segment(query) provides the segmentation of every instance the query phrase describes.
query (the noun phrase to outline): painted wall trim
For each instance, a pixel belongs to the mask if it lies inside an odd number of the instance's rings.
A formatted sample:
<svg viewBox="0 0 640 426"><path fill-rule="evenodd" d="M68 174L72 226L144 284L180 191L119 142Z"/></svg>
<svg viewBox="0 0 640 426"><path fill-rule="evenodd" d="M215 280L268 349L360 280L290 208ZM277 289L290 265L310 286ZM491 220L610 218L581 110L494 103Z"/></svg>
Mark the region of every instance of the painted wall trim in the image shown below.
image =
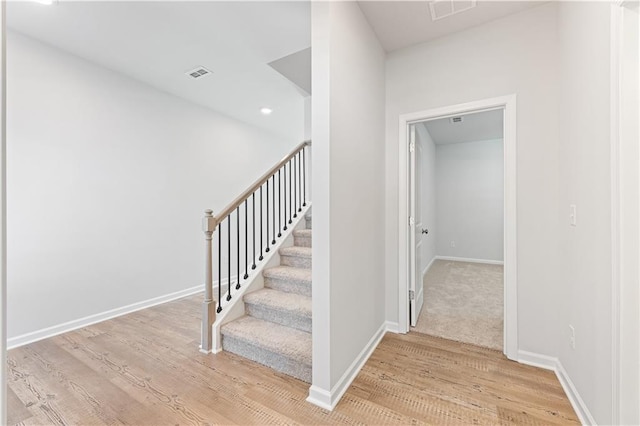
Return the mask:
<svg viewBox="0 0 640 426"><path fill-rule="evenodd" d="M428 272L432 266L436 259L437 261L438 257L439 256L434 256L427 266L424 269L422 273L422 277L424 280L424 277Z"/></svg>
<svg viewBox="0 0 640 426"><path fill-rule="evenodd" d="M399 332L406 333L409 329L408 289L409 285L409 233L407 222L409 215L408 149L407 126L412 123L437 118L443 118L466 113L499 109L504 109L504 284L504 353L509 359L516 360L518 355L517 274L517 192L516 183L517 145L516 94L502 96L399 115L398 154L398 234L397 248L398 256L398 316Z"/></svg>
<svg viewBox="0 0 640 426"><path fill-rule="evenodd" d="M192 295L196 294L203 291L204 284L193 287L132 304L81 318L43 329L28 333L8 339L7 344L8 349L11 349L81 328L130 313Z"/></svg>
<svg viewBox="0 0 640 426"><path fill-rule="evenodd" d="M398 327L398 323L396 322L390 321L386 321L385 323L386 331L389 332L397 334L399 333Z"/></svg>
<svg viewBox="0 0 640 426"><path fill-rule="evenodd" d="M324 390L312 385L309 390L309 395L306 401L327 410L332 411L340 400L376 348L384 336L387 329L387 322L384 322L372 337L335 385L332 387L331 391Z"/></svg>
<svg viewBox="0 0 640 426"><path fill-rule="evenodd" d="M439 260L454 261L474 263L486 264L497 265L504 265L503 261L484 259L465 258L446 256L437 256L434 258Z"/></svg>
<svg viewBox="0 0 640 426"><path fill-rule="evenodd" d="M612 424L618 424L621 412L620 399L620 350L621 342L620 337L621 315L620 311L621 305L621 271L622 267L621 256L621 240L620 236L621 228L621 170L620 166L621 140L620 130L621 126L621 75L622 67L620 62L622 57L622 25L623 11L621 7L623 2L619 1L611 5L610 70L610 166L611 188L611 299L612 327L611 334L612 338L611 355L612 388L611 392L612 414L611 420Z"/></svg>
<svg viewBox="0 0 640 426"><path fill-rule="evenodd" d="M320 388L314 385L309 388L309 395L306 400L308 402L326 410L332 411L334 407L332 407L331 402L331 392Z"/></svg>
<svg viewBox="0 0 640 426"><path fill-rule="evenodd" d="M525 351L518 350L518 362L524 364L548 370L554 371L561 385L580 421L584 425L596 425L595 420L581 397L567 372L558 358Z"/></svg>

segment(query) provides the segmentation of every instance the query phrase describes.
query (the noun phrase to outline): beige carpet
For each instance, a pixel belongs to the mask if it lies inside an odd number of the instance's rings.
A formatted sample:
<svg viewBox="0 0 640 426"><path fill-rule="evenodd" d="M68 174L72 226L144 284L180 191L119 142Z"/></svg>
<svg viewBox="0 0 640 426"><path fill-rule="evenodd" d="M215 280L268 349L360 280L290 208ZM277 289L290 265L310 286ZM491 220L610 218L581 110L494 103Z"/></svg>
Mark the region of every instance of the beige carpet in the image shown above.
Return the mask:
<svg viewBox="0 0 640 426"><path fill-rule="evenodd" d="M503 350L503 266L473 263L435 260L424 279L424 304L416 326L411 330L422 333L499 350Z"/></svg>

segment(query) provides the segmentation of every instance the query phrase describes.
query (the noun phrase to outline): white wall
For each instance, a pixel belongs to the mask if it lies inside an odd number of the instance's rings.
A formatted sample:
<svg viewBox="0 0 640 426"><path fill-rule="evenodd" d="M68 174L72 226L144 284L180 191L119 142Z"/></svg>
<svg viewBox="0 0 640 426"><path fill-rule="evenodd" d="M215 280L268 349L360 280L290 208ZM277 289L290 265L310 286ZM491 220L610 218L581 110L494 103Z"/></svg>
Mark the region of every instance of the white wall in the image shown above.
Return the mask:
<svg viewBox="0 0 640 426"><path fill-rule="evenodd" d="M608 3L591 2L563 3L559 4L559 38L561 74L560 103L563 118L560 127L559 150L559 247L562 254L559 301L562 307L558 325L561 335L558 356L596 422L601 425L614 423L612 416L612 332L611 205L610 126L610 7ZM571 203L577 206L577 226L569 226L569 207ZM575 350L569 344L569 324L575 328Z"/></svg>
<svg viewBox="0 0 640 426"><path fill-rule="evenodd" d="M422 147L422 154L421 175L422 179L421 196L421 203L422 227L429 230L428 234L421 234L422 238L422 250L421 269L423 273L433 260L437 254L436 247L436 242L438 234L438 229L436 215L436 146L424 124L416 125L416 143Z"/></svg>
<svg viewBox="0 0 640 426"><path fill-rule="evenodd" d="M310 95L304 99L304 115L305 119L304 126L304 141L312 141L312 112L311 108L312 104L312 97ZM312 149L307 149L305 152L305 167L306 179L305 183L308 199L312 199L312 179L313 175L312 170Z"/></svg>
<svg viewBox="0 0 640 426"><path fill-rule="evenodd" d="M5 177L6 165L6 157L5 153L6 143L5 133L6 103L6 74L5 70L6 62L5 49L6 45L5 30L5 11L6 3L3 2L0 6L0 365L4 366L6 361L6 309L7 305L6 300L6 181ZM7 403L6 368L0 368L0 424L7 424Z"/></svg>
<svg viewBox="0 0 640 426"><path fill-rule="evenodd" d="M8 33L8 262L8 325L10 338L65 322L203 284L203 238L201 220L205 207L219 210L300 142L280 140L258 129L156 90L148 86L15 33Z"/></svg>
<svg viewBox="0 0 640 426"><path fill-rule="evenodd" d="M620 216L621 260L620 283L621 288L620 299L621 306L620 351L620 386L621 410L619 419L621 424L640 424L640 347L640 273L639 269L640 257L640 210L639 206L640 188L640 150L638 142L640 135L639 51L639 19L637 3L635 11L623 8L623 28L621 39L622 45L620 107L621 120L620 149L620 197L621 207Z"/></svg>
<svg viewBox="0 0 640 426"><path fill-rule="evenodd" d="M387 59L386 94L387 111L385 170L386 216L386 303L388 321L398 321L398 129L398 117L402 114L517 93L517 215L518 257L517 261L518 331L520 349L545 354L556 354L559 338L558 317L561 306L558 301L558 250L556 245L558 222L558 116L558 69L557 4L547 4L455 34L389 54Z"/></svg>
<svg viewBox="0 0 640 426"><path fill-rule="evenodd" d="M384 324L384 235L381 231L384 227L384 52L356 2L313 2L312 9L313 86L313 168L315 176L313 183L314 205L313 331L314 345L313 386L309 396L333 398L340 392L344 375Z"/></svg>
<svg viewBox="0 0 640 426"><path fill-rule="evenodd" d="M312 115L311 106L312 100L311 96L309 96L304 98L304 140L311 140L312 120Z"/></svg>
<svg viewBox="0 0 640 426"><path fill-rule="evenodd" d="M504 180L503 139L495 140L436 145L436 203L438 228L437 235L437 255L442 256L482 260L503 261Z"/></svg>

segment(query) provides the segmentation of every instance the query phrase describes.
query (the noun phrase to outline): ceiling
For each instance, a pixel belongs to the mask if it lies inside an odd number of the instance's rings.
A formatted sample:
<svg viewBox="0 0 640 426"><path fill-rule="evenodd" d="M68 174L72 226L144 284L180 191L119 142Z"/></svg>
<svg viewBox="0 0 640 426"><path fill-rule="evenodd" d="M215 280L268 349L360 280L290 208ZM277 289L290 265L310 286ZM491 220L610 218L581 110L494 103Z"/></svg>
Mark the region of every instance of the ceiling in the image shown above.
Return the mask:
<svg viewBox="0 0 640 426"><path fill-rule="evenodd" d="M171 1L75 1L59 0L50 7L30 1L7 2L6 23L11 29L195 103L287 137L301 134L303 119L303 98L311 93L311 65L310 60L311 30L310 1L195 1L191 2ZM369 21L385 49L389 51L427 41L541 4L535 1L490 1L478 0L475 8L432 22L428 1L360 1L359 6ZM201 65L213 73L195 80L185 74ZM261 107L270 107L274 112L268 116L260 114Z"/></svg>
<svg viewBox="0 0 640 426"><path fill-rule="evenodd" d="M311 65L312 61L311 51L311 47L306 49L292 54L285 57L269 63L270 66L287 78L299 88L304 96L310 96L312 92L311 88L312 84L311 79L312 81Z"/></svg>
<svg viewBox="0 0 640 426"><path fill-rule="evenodd" d="M118 1L76 2L60 0L50 6L29 2L8 2L6 16L9 28L185 99L271 131L289 136L291 128L297 126L301 135L303 123L303 92L268 64L310 47L310 3L306 1L292 2L141 2ZM213 72L209 75L194 80L184 73L202 65ZM269 107L274 111L269 117L260 114L260 107Z"/></svg>
<svg viewBox="0 0 640 426"><path fill-rule="evenodd" d="M429 1L359 1L359 6L377 35L384 49L388 52L431 40L473 27L545 3L544 1L497 1L477 0L476 7L454 15L434 21L431 18Z"/></svg>
<svg viewBox="0 0 640 426"><path fill-rule="evenodd" d="M451 117L422 122L419 124L425 126L435 144L440 145L458 143L463 143L499 139L503 139L503 109L493 110L467 114L455 117L462 117L462 122L458 123L451 123Z"/></svg>

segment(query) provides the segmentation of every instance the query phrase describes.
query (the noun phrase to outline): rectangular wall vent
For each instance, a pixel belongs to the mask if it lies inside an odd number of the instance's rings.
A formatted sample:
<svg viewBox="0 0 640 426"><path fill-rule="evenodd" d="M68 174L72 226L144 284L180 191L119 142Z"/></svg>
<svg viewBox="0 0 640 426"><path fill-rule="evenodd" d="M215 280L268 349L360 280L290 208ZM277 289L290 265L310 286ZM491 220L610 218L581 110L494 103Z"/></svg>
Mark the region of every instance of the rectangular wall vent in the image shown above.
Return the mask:
<svg viewBox="0 0 640 426"><path fill-rule="evenodd" d="M211 74L211 71L203 67L198 67L190 71L186 72L187 75L195 79L197 79L207 75Z"/></svg>
<svg viewBox="0 0 640 426"><path fill-rule="evenodd" d="M476 0L434 0L429 2L432 20L434 21L448 17L457 14L473 8L476 6Z"/></svg>

